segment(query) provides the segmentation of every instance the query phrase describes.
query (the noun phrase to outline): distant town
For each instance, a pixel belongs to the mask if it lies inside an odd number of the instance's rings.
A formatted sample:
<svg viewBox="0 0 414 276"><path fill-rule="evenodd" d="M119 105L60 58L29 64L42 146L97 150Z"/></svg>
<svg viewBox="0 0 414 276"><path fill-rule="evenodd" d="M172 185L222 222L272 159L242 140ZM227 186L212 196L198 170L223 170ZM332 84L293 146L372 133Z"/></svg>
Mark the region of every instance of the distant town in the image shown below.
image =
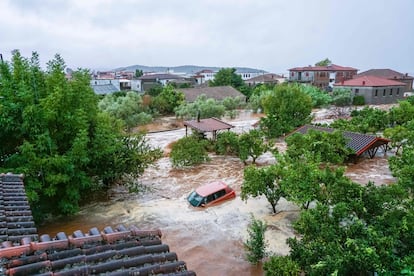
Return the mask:
<svg viewBox="0 0 414 276"><path fill-rule="evenodd" d="M413 87L413 77L404 72L400 72L390 69L372 69L358 73L359 69L330 63L326 65L295 67L291 68L288 75L272 73L257 69L249 68L236 68L235 73L239 75L246 85L253 87L260 84L269 84L273 85L285 82L295 82L312 85L329 92L336 88L346 88L351 90L354 95L360 95L364 97L367 104L385 104L394 103L405 96L411 95ZM150 67L137 65L108 71L91 71L91 86L96 94L103 95L121 91L134 91L142 93L157 85L165 86L169 84L174 84L178 87L182 86L194 88L206 87L214 78L220 68L214 67L188 66L182 66L170 68L166 67ZM67 77L70 78L71 71L69 68Z"/></svg>

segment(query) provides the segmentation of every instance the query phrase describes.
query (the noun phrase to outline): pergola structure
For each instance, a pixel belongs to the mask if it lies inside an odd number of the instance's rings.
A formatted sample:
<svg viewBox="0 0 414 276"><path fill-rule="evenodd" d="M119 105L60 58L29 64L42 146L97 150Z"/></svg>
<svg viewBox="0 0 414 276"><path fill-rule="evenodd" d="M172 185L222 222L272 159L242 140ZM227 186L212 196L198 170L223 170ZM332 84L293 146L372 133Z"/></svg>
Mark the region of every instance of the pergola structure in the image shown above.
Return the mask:
<svg viewBox="0 0 414 276"><path fill-rule="evenodd" d="M342 131L343 135L347 140L347 147L353 150L355 155L358 157L359 156L366 152L371 159L376 155L378 148L382 147L385 153L388 148L388 144L391 140L377 136L358 133L346 131ZM332 132L336 129L323 127L308 125L304 125L291 133L297 133L306 134L309 129L326 132Z"/></svg>
<svg viewBox="0 0 414 276"><path fill-rule="evenodd" d="M205 133L210 132L212 133L213 140L215 140L217 136L217 132L221 130L229 130L234 127L234 126L218 119L213 117L214 118L201 119L186 121L182 122L186 128L186 137L187 135L188 127L189 127L194 130L205 135Z"/></svg>

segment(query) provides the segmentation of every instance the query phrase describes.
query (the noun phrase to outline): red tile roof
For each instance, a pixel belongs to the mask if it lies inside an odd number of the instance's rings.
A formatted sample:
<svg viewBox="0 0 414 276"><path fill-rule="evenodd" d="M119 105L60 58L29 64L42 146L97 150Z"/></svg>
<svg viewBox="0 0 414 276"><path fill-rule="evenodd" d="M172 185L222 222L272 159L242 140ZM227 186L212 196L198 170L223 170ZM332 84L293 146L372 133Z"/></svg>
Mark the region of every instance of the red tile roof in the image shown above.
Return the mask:
<svg viewBox="0 0 414 276"><path fill-rule="evenodd" d="M7 174L0 174L0 275L98 275L104 274L117 275L195 275L194 271L188 271L185 262L179 261L176 254L169 251L168 245L161 243L161 230L142 230L134 226L127 228L121 225L114 229L109 226L100 231L96 228L92 228L85 234L79 230L68 236L64 232L60 232L53 238L46 234L38 236L24 190L23 175Z"/></svg>
<svg viewBox="0 0 414 276"><path fill-rule="evenodd" d="M338 86L361 86L372 87L393 86L404 86L407 84L400 82L396 81L378 77L372 76L361 76L363 77L358 77L353 79L347 80L342 83L336 83L333 85Z"/></svg>
<svg viewBox="0 0 414 276"><path fill-rule="evenodd" d="M62 232L58 233L56 237L52 239L49 235L42 235L39 241L26 243L16 246L1 246L0 253L2 268L5 275L29 275L47 273L46 275L95 275L105 273L115 275L196 275L193 271L188 271L184 262L177 259L177 255L169 250L168 245L161 243L161 234L160 230L149 231L141 230L134 226L127 228L121 225L114 229L107 227L100 233L97 228L93 228L85 234L78 230L69 236Z"/></svg>
<svg viewBox="0 0 414 276"><path fill-rule="evenodd" d="M289 69L289 71L357 71L358 69L350 67L345 67L333 64L326 66L313 66L301 67L297 67Z"/></svg>
<svg viewBox="0 0 414 276"><path fill-rule="evenodd" d="M356 77L367 76L374 76L389 79L414 79L413 77L408 75L409 74L403 74L399 72L389 69L371 69L366 71L365 71L358 74L357 75Z"/></svg>
<svg viewBox="0 0 414 276"><path fill-rule="evenodd" d="M210 132L219 130L223 130L233 128L234 126L218 119L216 118L209 118L205 119L202 119L199 121L196 120L186 121L183 122L184 126L188 126L200 132Z"/></svg>
<svg viewBox="0 0 414 276"><path fill-rule="evenodd" d="M31 211L24 188L23 179L23 175L18 175L9 173L7 174L0 174L0 243L13 243L20 242L21 238L25 238L29 241L38 239L37 229L34 222Z"/></svg>

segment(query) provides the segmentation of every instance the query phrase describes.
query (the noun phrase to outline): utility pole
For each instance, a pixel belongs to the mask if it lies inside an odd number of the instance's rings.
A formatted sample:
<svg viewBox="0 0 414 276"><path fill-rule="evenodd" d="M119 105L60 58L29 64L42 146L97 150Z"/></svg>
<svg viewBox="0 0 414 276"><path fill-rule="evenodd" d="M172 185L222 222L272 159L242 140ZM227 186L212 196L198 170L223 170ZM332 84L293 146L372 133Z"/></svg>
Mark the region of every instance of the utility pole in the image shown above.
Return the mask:
<svg viewBox="0 0 414 276"><path fill-rule="evenodd" d="M0 60L2 64L3 62L3 57L1 53L0 54Z"/></svg>

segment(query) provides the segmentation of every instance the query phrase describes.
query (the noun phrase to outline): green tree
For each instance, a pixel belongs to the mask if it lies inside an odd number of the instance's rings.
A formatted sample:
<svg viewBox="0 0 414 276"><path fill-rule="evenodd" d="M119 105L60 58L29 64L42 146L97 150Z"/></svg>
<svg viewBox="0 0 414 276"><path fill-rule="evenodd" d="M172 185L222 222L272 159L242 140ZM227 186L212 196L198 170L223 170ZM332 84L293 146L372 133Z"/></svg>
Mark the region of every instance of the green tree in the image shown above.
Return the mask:
<svg viewBox="0 0 414 276"><path fill-rule="evenodd" d="M326 106L331 103L332 99L330 95L316 87L312 85L295 84L299 86L302 91L306 94L311 97L312 101L312 106L315 108Z"/></svg>
<svg viewBox="0 0 414 276"><path fill-rule="evenodd" d="M259 263L265 256L266 245L265 238L265 233L267 226L265 222L256 219L252 216L251 222L248 228L248 232L249 238L244 242L244 246L247 252L246 255L247 259L250 263L255 264Z"/></svg>
<svg viewBox="0 0 414 276"><path fill-rule="evenodd" d="M151 108L158 111L161 114L172 114L174 111L174 109L185 102L185 98L183 93L178 91L174 89L174 87L170 85L167 85L167 86L163 88L160 94L154 98L153 99L150 105Z"/></svg>
<svg viewBox="0 0 414 276"><path fill-rule="evenodd" d="M390 112L390 122L394 125L403 125L408 122L412 120L413 117L414 119L414 101L413 102L408 100L404 101L401 101L397 107L395 107L391 108ZM413 99L414 99L414 97L409 97Z"/></svg>
<svg viewBox="0 0 414 276"><path fill-rule="evenodd" d="M299 158L290 158L286 156L279 156L278 161L283 167L279 182L281 188L287 199L296 203L304 209L308 209L311 202L319 199L321 193L320 182L319 184L320 177L319 164L307 156Z"/></svg>
<svg viewBox="0 0 414 276"><path fill-rule="evenodd" d="M226 155L238 155L239 151L239 138L237 134L231 131L227 131L225 132L220 133L217 135L217 139L215 143L215 150L217 154Z"/></svg>
<svg viewBox="0 0 414 276"><path fill-rule="evenodd" d="M225 113L225 109L224 105L211 98L207 98L204 94L197 97L196 101L192 103L183 103L179 106L175 108L175 112L176 116L180 118L187 119L196 118L200 112L200 118L208 118L212 117L221 118Z"/></svg>
<svg viewBox="0 0 414 276"><path fill-rule="evenodd" d="M265 274L265 276L299 276L300 274L300 269L298 264L289 256L272 256L264 263L263 267Z"/></svg>
<svg viewBox="0 0 414 276"><path fill-rule="evenodd" d="M38 56L35 52L30 60L21 56L19 52L15 50L10 64L6 62L0 65L0 70L2 106L0 113L0 136L2 140L0 144L0 167L4 170L25 174L25 185L29 201L36 219L43 218L45 213L62 213L67 214L77 212L80 201L93 191L108 189L112 182L121 182L125 174L132 173L138 175L159 156L159 150L153 150L146 146L145 140L138 138L134 141L142 146L142 151L136 151L136 148L131 149L131 141L125 139L121 131L119 122L100 112L97 105L98 99L89 85L90 75L85 69L74 72L70 81L65 78L65 62L58 54L47 65L47 69L44 73L39 66ZM125 165L113 166L121 163Z"/></svg>
<svg viewBox="0 0 414 276"><path fill-rule="evenodd" d="M149 113L149 109L143 105L142 97L135 92L129 91L123 96L116 96L111 94L107 95L101 100L100 100L98 105L101 110L108 113L112 116L123 121L128 131L129 131L134 127L140 125L146 124L152 121L152 117Z"/></svg>
<svg viewBox="0 0 414 276"><path fill-rule="evenodd" d="M286 140L288 146L287 153L290 157L298 158L309 153L311 159L318 162L338 164L343 163L348 156L354 152L351 149L347 147L347 140L343 135L341 131L335 131L331 133L310 129L307 134L296 133L287 137Z"/></svg>
<svg viewBox="0 0 414 276"><path fill-rule="evenodd" d="M409 232L413 225L407 221L412 215L412 210L406 209L405 203L401 202L404 193L396 186L384 186L380 187L370 184L366 187L355 184L361 191L357 195L347 199L347 202L339 202L329 205L318 203L316 207L302 213L299 219L294 225L295 230L301 235L300 239L292 238L287 241L291 248L291 258L299 264L306 274L315 275L329 275L333 273L339 275L364 275L368 273L379 272L385 275L395 275L405 268L405 264L401 264L401 260L413 254L406 250L412 247L412 241L405 240L410 236Z"/></svg>
<svg viewBox="0 0 414 276"><path fill-rule="evenodd" d="M377 108L365 107L360 110L353 110L351 113L351 120L345 119L341 119L337 120L330 124L330 127L337 129L356 132L367 133L371 133L375 134L379 132L383 132L386 128L390 126L390 117L387 111L384 111Z"/></svg>
<svg viewBox="0 0 414 276"><path fill-rule="evenodd" d="M255 164L256 160L259 156L263 154L267 151L271 149L270 145L266 142L263 134L260 130L253 129L248 132L244 133L239 136L238 149L239 156L245 165L249 157L253 158L252 159L252 163Z"/></svg>
<svg viewBox="0 0 414 276"><path fill-rule="evenodd" d="M190 137L185 137L178 140L177 142L173 144L172 149L170 154L170 158L174 167L187 167L197 165L210 160L206 147L207 148L208 141L204 139L200 139L195 136L188 136Z"/></svg>
<svg viewBox="0 0 414 276"><path fill-rule="evenodd" d="M300 90L299 86L293 85L277 85L273 91L262 99L262 103L266 117L261 119L260 124L268 137L278 137L291 131L295 128L310 122L311 119L312 101L310 97Z"/></svg>
<svg viewBox="0 0 414 276"><path fill-rule="evenodd" d="M315 62L315 66L328 66L332 64L331 60L328 58L325 59L320 61L316 63Z"/></svg>
<svg viewBox="0 0 414 276"><path fill-rule="evenodd" d="M243 86L245 84L244 83L240 75L236 74L236 69L234 68L222 68L215 74L214 79L215 80L210 81L209 86L224 86L229 85L237 89Z"/></svg>
<svg viewBox="0 0 414 276"><path fill-rule="evenodd" d="M332 101L333 104L339 107L348 107L352 105L352 93L350 89L348 88L337 88L333 90Z"/></svg>
<svg viewBox="0 0 414 276"><path fill-rule="evenodd" d="M390 139L391 139L391 146L396 149L396 150L395 154L398 155L401 148L409 142L409 138L413 139L413 133L406 128L406 127L398 125L392 128L386 128L384 132L384 136Z"/></svg>
<svg viewBox="0 0 414 276"><path fill-rule="evenodd" d="M139 69L136 69L135 72L135 77L138 78L142 76L143 76L143 71Z"/></svg>
<svg viewBox="0 0 414 276"><path fill-rule="evenodd" d="M243 94L248 97L249 97L251 93L251 89L245 85L245 84L243 80L240 75L236 73L236 69L234 68L221 68L215 75L213 80L209 82L209 86L225 86L229 85L240 91Z"/></svg>
<svg viewBox="0 0 414 276"><path fill-rule="evenodd" d="M282 173L281 171L281 167L277 165L267 166L269 167L258 168L254 166L249 166L244 169L244 180L241 187L241 199L246 200L250 197L255 197L259 196L264 195L270 204L272 208L273 213L276 213L276 206L279 200L285 194L280 187L280 182Z"/></svg>

